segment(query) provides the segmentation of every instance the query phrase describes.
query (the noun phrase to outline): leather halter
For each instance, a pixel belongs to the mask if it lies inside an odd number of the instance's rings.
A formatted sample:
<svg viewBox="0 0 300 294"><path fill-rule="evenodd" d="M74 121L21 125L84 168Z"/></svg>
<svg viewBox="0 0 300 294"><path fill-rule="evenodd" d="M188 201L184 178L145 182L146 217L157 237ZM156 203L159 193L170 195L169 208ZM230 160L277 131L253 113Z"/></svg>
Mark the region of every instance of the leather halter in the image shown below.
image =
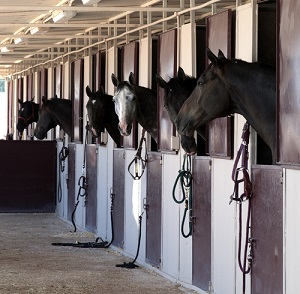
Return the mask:
<svg viewBox="0 0 300 294"><path fill-rule="evenodd" d="M32 118L34 121L34 106L32 103L32 110L31 114L28 118L24 118L24 117L20 116L17 118L23 120L26 126L30 125L29 124L28 121Z"/></svg>

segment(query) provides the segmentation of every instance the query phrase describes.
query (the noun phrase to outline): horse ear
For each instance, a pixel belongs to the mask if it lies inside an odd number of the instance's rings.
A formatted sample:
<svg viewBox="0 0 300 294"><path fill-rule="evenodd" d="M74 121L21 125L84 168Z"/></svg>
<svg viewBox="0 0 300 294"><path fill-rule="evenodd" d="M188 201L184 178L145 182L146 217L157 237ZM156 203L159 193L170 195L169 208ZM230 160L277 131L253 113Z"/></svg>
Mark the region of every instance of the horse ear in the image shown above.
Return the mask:
<svg viewBox="0 0 300 294"><path fill-rule="evenodd" d="M134 75L131 71L130 73L129 78L129 83L132 85L136 85L136 83Z"/></svg>
<svg viewBox="0 0 300 294"><path fill-rule="evenodd" d="M182 82L184 82L186 76L184 70L180 67L179 66L177 77L178 75L179 80Z"/></svg>
<svg viewBox="0 0 300 294"><path fill-rule="evenodd" d="M118 86L119 82L118 78L112 73L111 78L113 84L116 88Z"/></svg>
<svg viewBox="0 0 300 294"><path fill-rule="evenodd" d="M42 100L43 104L46 104L47 102L47 98L44 96L42 96Z"/></svg>
<svg viewBox="0 0 300 294"><path fill-rule="evenodd" d="M18 101L22 106L23 102L21 99L18 99Z"/></svg>
<svg viewBox="0 0 300 294"><path fill-rule="evenodd" d="M34 96L31 100L32 103L34 100Z"/></svg>
<svg viewBox="0 0 300 294"><path fill-rule="evenodd" d="M156 82L159 87L164 88L165 88L167 84L166 83L165 81L160 75L156 74L155 77Z"/></svg>
<svg viewBox="0 0 300 294"><path fill-rule="evenodd" d="M227 59L226 58L223 52L219 49L218 54L218 58L219 60L223 59Z"/></svg>
<svg viewBox="0 0 300 294"><path fill-rule="evenodd" d="M215 55L214 54L207 46L207 56L209 60L214 64L212 65L218 66L218 57Z"/></svg>
<svg viewBox="0 0 300 294"><path fill-rule="evenodd" d="M90 96L91 98L92 92L89 86L86 86L86 93L89 98Z"/></svg>
<svg viewBox="0 0 300 294"><path fill-rule="evenodd" d="M101 95L104 95L105 93L104 88L101 84L99 87L99 90L98 90Z"/></svg>

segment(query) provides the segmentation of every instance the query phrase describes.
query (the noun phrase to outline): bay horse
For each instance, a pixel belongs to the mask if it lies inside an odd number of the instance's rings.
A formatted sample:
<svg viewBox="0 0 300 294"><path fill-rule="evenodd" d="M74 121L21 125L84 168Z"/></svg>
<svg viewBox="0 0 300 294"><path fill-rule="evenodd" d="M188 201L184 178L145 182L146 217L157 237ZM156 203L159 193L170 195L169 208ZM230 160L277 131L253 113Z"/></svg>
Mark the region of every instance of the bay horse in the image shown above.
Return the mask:
<svg viewBox="0 0 300 294"><path fill-rule="evenodd" d="M20 138L22 136L24 129L28 128L28 126L32 123L37 121L39 117L38 113L39 109L39 104L33 102L33 97L30 101L26 101L24 102L20 99L18 99L19 105L20 103L20 108L18 113L18 117L17 128Z"/></svg>
<svg viewBox="0 0 300 294"><path fill-rule="evenodd" d="M119 82L118 78L113 73L111 78L116 90L113 99L115 106L115 111L119 120L119 125L118 125L121 135L126 136L130 135L132 127L132 122L137 121L150 135L157 143L158 132L157 109L157 94L154 90L137 85L135 79L134 74L131 72L129 76L129 81L125 81Z"/></svg>
<svg viewBox="0 0 300 294"><path fill-rule="evenodd" d="M72 135L72 104L71 100L55 98L47 99L44 97L41 98L43 103L41 108L39 111L39 118L36 125L34 132L35 137L39 139L44 139L48 131L58 125L71 137Z"/></svg>
<svg viewBox="0 0 300 294"><path fill-rule="evenodd" d="M248 122L269 147L272 153L272 160L275 164L276 154L276 72L274 68L268 65L257 63L249 63L245 61L237 59L227 59L220 49L217 57L208 47L207 49L207 55L211 63L197 81L197 86L189 97L182 106L178 114L176 121L176 126L180 134L191 136L194 130L200 126L216 118L223 117L236 113L243 115Z"/></svg>
<svg viewBox="0 0 300 294"><path fill-rule="evenodd" d="M86 88L86 93L89 99L86 105L89 120L90 128L89 130L91 131L94 137L99 137L101 133L105 128L111 137L119 148L121 145L121 138L120 133L118 127L118 121L119 123L118 117L115 112L114 103L112 100L113 97L111 95L105 94L103 87L104 86L100 86L99 90L93 93L88 85Z"/></svg>
<svg viewBox="0 0 300 294"><path fill-rule="evenodd" d="M179 111L182 105L192 92L197 84L197 79L192 76L186 75L183 69L179 66L177 76L172 78L167 82L163 79L160 75L156 74L155 78L158 86L164 89L164 93L163 100L164 106L168 113L170 120L174 125ZM197 147L194 136L181 135L181 144L183 148L187 154L192 155L197 152ZM201 126L196 130L199 134L204 140L206 139L205 134L205 126Z"/></svg>

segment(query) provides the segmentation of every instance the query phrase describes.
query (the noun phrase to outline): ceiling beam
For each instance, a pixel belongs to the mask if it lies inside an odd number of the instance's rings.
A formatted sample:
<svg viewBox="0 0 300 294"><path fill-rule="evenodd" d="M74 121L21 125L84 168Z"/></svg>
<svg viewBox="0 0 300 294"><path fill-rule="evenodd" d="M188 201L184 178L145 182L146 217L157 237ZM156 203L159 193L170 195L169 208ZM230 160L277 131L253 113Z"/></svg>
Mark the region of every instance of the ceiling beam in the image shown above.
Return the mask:
<svg viewBox="0 0 300 294"><path fill-rule="evenodd" d="M117 27L118 28L137 27L140 25L138 24L117 24L119 23L113 24L96 23L90 22L92 23L61 23L63 24L57 23L0 23L0 26L13 27L43 27L56 28L54 27L61 28L73 28L71 27L78 28L94 27L99 28L113 28Z"/></svg>

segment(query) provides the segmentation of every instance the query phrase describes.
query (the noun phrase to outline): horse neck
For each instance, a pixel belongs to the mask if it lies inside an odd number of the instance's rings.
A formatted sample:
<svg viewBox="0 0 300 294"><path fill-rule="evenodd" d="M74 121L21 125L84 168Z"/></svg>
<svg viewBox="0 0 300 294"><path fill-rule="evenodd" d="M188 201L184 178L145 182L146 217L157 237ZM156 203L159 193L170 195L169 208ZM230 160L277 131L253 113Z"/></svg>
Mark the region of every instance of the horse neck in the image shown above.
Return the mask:
<svg viewBox="0 0 300 294"><path fill-rule="evenodd" d="M112 96L108 95L107 94L105 98L108 102L108 110L105 116L104 122L104 126L107 131L116 144L119 146L121 145L121 138L120 133L118 128L118 124L119 120L117 115L115 112L114 103L112 100Z"/></svg>
<svg viewBox="0 0 300 294"><path fill-rule="evenodd" d="M237 71L233 70L226 72L225 70L226 77L224 81L231 95L234 111L244 116L249 123L265 141L273 151L276 145L276 83L276 79L275 70L274 72L270 69L260 68L258 64L253 64L241 61L239 61L240 66L236 64L233 64L233 68L238 67Z"/></svg>
<svg viewBox="0 0 300 294"><path fill-rule="evenodd" d="M150 89L143 87L135 85L134 88L135 91L137 96L137 105L138 109L137 114L137 121L153 138L157 143L158 132L157 113L157 97L156 92Z"/></svg>
<svg viewBox="0 0 300 294"><path fill-rule="evenodd" d="M63 99L59 99L56 104L56 107L51 107L51 113L54 120L69 136L72 136L72 105L70 100L66 100L66 102L59 101Z"/></svg>

